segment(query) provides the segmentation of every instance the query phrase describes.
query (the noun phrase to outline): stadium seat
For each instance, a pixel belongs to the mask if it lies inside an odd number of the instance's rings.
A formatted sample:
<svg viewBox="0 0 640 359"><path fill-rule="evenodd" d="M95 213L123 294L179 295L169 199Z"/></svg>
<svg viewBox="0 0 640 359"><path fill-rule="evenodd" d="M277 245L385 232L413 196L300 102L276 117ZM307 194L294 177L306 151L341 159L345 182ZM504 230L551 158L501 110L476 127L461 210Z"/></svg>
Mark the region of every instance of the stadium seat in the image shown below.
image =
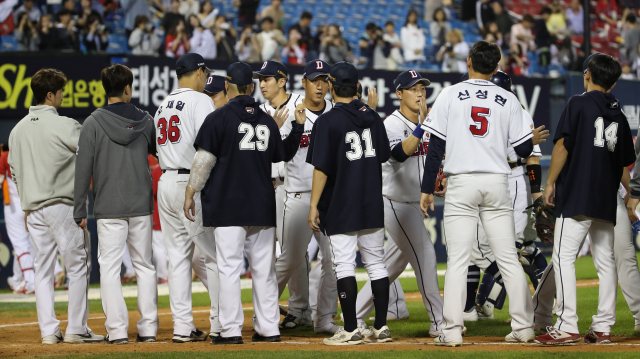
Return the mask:
<svg viewBox="0 0 640 359"><path fill-rule="evenodd" d="M17 51L18 47L18 43L15 41L14 37L11 33L10 35L5 35L1 36L2 47L2 51Z"/></svg>

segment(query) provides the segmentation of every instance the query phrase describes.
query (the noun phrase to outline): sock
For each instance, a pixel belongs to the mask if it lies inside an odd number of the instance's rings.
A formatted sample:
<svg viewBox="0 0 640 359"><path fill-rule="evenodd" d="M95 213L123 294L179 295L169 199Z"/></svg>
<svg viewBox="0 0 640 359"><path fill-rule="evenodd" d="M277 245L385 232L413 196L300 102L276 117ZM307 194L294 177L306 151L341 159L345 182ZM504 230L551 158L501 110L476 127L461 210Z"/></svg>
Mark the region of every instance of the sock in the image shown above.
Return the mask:
<svg viewBox="0 0 640 359"><path fill-rule="evenodd" d="M548 264L546 259L542 253L539 249L536 249L536 252L533 263L533 267L535 268L535 274L536 282L537 282L541 279L544 272ZM536 283L534 288L537 288L537 283Z"/></svg>
<svg viewBox="0 0 640 359"><path fill-rule="evenodd" d="M485 271L485 275L490 275L494 277L495 279L499 284L503 284L502 278L498 267L497 262L494 261Z"/></svg>
<svg viewBox="0 0 640 359"><path fill-rule="evenodd" d="M478 289L480 278L480 268L475 265L471 265L468 269L467 282L467 297L464 312L468 311L474 307L476 303L476 294Z"/></svg>
<svg viewBox="0 0 640 359"><path fill-rule="evenodd" d="M388 276L371 282L371 286L376 314L375 315L375 319L374 328L378 330L386 325L387 311L388 307L389 295L389 287L390 285Z"/></svg>
<svg viewBox="0 0 640 359"><path fill-rule="evenodd" d="M357 283L355 277L345 277L337 280L337 288L341 307L344 319L344 330L348 332L352 332L357 329L356 309L357 287ZM387 280L387 303L388 301L388 287L389 285ZM385 316L387 308L385 306L384 310Z"/></svg>

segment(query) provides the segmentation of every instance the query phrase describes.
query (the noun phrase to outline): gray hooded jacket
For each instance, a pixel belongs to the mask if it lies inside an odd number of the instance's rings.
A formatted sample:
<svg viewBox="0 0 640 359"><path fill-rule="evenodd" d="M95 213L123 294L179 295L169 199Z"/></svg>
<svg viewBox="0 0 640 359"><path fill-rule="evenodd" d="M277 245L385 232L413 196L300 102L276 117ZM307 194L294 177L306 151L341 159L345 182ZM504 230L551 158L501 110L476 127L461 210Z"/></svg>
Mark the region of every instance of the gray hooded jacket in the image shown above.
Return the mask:
<svg viewBox="0 0 640 359"><path fill-rule="evenodd" d="M93 177L94 214L97 219L122 218L151 215L154 207L153 198L152 179L148 163L148 153L155 154L155 130L153 118L147 113L130 104L117 104L98 109L91 114L83 124L79 139L76 162L74 193L74 218L78 223L82 218L87 218L86 197Z"/></svg>

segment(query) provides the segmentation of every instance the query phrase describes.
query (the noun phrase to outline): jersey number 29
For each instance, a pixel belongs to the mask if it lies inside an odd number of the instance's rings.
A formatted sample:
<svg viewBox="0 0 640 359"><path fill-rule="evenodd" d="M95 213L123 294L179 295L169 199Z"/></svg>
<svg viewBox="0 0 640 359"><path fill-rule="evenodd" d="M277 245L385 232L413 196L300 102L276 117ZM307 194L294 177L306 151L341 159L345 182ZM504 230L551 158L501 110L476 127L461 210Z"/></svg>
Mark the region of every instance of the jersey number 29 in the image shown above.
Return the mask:
<svg viewBox="0 0 640 359"><path fill-rule="evenodd" d="M180 120L177 115L172 115L167 123L167 121L164 117L158 120L157 128L161 135L157 139L157 143L161 146L165 145L168 140L172 143L176 143L180 142L181 136L179 124L180 124Z"/></svg>
<svg viewBox="0 0 640 359"><path fill-rule="evenodd" d="M375 149L373 148L370 129L367 128L362 131L362 140L357 132L353 131L346 134L345 138L345 142L351 144L351 151L347 151L346 154L347 158L351 161L361 159L363 152L361 141L365 141L365 146L364 153L365 157L375 157L376 155Z"/></svg>
<svg viewBox="0 0 640 359"><path fill-rule="evenodd" d="M239 144L240 150L255 150L256 148L260 151L264 151L267 150L269 141L270 131L268 127L264 125L260 125L256 126L255 131L253 126L247 123L241 123L238 128L238 133L245 133L245 134ZM257 137L258 141L253 141L254 134Z"/></svg>
<svg viewBox="0 0 640 359"><path fill-rule="evenodd" d="M594 146L603 147L606 139L608 150L614 152L617 141L617 137L618 123L613 122L604 130L604 121L602 117L598 117L596 120L594 125L596 129L596 136L594 139Z"/></svg>

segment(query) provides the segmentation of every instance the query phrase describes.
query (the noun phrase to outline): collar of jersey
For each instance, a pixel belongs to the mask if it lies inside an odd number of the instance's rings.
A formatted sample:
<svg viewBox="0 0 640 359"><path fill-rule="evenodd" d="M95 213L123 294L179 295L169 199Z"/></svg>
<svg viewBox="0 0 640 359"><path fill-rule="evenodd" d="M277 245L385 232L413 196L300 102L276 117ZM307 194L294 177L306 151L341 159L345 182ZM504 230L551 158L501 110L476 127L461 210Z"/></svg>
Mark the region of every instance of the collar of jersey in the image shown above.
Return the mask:
<svg viewBox="0 0 640 359"><path fill-rule="evenodd" d="M489 81L480 79L469 79L464 81L464 83L466 83L478 85L497 86L493 83Z"/></svg>

